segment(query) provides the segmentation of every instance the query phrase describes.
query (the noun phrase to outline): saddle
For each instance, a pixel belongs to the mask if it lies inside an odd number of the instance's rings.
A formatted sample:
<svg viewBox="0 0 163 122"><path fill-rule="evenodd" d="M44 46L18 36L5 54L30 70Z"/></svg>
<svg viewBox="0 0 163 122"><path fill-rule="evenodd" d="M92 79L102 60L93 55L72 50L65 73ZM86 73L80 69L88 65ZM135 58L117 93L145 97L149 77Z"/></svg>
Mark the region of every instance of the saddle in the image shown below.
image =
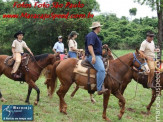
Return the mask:
<svg viewBox="0 0 163 122"><path fill-rule="evenodd" d="M92 65L93 64L90 64L88 60L79 60L73 72L81 75L84 76L88 77L88 84L87 82L88 88L88 93L92 94L92 93L96 92L91 90L94 89L96 86L96 84L91 84L90 82L90 78L94 78L95 80L96 76L96 72L97 72ZM104 65L105 67L105 71L107 71L109 67L109 60L103 59ZM107 74L106 72L105 74Z"/></svg>
<svg viewBox="0 0 163 122"><path fill-rule="evenodd" d="M30 55L28 53L24 53L21 57L21 62L20 66L27 66L30 58ZM15 62L15 59L14 61L13 56L9 56L5 59L4 64L9 67L13 67L13 66Z"/></svg>

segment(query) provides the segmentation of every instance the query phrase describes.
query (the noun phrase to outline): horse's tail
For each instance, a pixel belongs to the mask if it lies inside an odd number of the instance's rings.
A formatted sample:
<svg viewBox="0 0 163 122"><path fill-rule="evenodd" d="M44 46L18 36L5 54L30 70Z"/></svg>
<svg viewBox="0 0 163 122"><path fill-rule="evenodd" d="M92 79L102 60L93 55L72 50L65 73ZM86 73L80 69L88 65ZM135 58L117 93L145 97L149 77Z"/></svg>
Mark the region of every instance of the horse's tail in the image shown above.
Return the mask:
<svg viewBox="0 0 163 122"><path fill-rule="evenodd" d="M52 69L51 75L50 86L51 89L50 90L50 95L52 96L57 86L57 78L56 69L60 62L61 61L57 61L53 64Z"/></svg>

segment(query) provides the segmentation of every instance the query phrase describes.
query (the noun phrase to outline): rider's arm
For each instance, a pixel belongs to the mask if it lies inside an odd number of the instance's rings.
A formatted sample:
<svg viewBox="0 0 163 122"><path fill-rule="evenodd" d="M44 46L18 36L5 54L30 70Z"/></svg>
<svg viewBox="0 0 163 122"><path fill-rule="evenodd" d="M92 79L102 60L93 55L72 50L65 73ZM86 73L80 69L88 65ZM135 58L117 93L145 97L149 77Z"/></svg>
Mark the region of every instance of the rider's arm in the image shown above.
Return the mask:
<svg viewBox="0 0 163 122"><path fill-rule="evenodd" d="M13 46L12 48L12 52L14 55L15 51L15 48Z"/></svg>
<svg viewBox="0 0 163 122"><path fill-rule="evenodd" d="M55 54L56 53L56 49L52 49L52 50L54 53Z"/></svg>
<svg viewBox="0 0 163 122"><path fill-rule="evenodd" d="M33 56L33 54L29 48L27 47L26 46L27 51Z"/></svg>
<svg viewBox="0 0 163 122"><path fill-rule="evenodd" d="M88 49L92 57L95 57L94 50L93 51L93 47L94 46L90 45L89 44Z"/></svg>
<svg viewBox="0 0 163 122"><path fill-rule="evenodd" d="M143 58L144 57L148 60L154 60L152 58L145 55L144 52L145 51L140 51L142 50L139 51L142 56L143 54Z"/></svg>

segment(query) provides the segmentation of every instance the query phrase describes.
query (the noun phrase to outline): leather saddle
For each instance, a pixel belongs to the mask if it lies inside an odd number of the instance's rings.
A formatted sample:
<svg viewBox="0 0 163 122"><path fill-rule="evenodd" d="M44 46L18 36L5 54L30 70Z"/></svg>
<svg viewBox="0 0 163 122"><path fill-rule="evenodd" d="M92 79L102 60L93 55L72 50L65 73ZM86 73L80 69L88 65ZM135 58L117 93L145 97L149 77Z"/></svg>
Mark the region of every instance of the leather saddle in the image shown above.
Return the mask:
<svg viewBox="0 0 163 122"><path fill-rule="evenodd" d="M21 62L20 66L27 66L30 58L30 55L28 53L24 53L21 57ZM4 64L9 67L13 67L13 66L15 62L15 59L14 61L13 56L9 56L5 59Z"/></svg>
<svg viewBox="0 0 163 122"><path fill-rule="evenodd" d="M73 72L81 75L84 76L88 77L88 84L87 82L88 89L88 93L92 93L91 94L95 92L96 91L92 91L92 88L93 90L96 86L96 83L95 85L90 83L90 78L94 78L95 80L96 76L96 72L97 72L92 65L93 64L90 64L88 60L79 60ZM106 72L109 66L109 60L102 60L105 61L104 63L105 68Z"/></svg>

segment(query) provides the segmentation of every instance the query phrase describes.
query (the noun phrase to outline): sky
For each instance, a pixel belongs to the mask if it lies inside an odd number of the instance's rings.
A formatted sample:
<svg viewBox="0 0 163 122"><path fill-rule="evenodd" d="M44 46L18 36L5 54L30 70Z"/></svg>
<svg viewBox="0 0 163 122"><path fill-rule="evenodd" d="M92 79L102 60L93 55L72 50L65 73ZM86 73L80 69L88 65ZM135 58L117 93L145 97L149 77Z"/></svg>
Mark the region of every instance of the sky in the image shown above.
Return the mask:
<svg viewBox="0 0 163 122"><path fill-rule="evenodd" d="M137 8L137 13L135 17L132 18L135 19L133 18L147 17L145 16L151 17L155 17L157 16L157 12L156 11L152 11L152 9L146 5L144 4L145 5L141 5L138 3L134 3L134 0L96 0L100 5L101 14L102 13L114 13L118 16L116 17L120 17L125 16L129 18L131 17L129 13L129 9L133 8ZM95 13L93 14L97 15L100 13Z"/></svg>
<svg viewBox="0 0 163 122"><path fill-rule="evenodd" d="M156 11L152 11L152 10L149 6L145 5L140 5L139 3L135 3L134 0L95 0L99 3L101 12L93 12L94 15L99 15L101 13L112 13L116 14L119 18L123 16L125 16L129 18L130 19L131 17L129 13L129 9L133 8L137 8L137 12L136 16L132 17L132 19L143 17L146 17L147 16L151 18L152 17L157 17L157 15ZM34 0L28 0L31 1L33 4L34 2ZM50 1L48 0L42 0L45 1Z"/></svg>

